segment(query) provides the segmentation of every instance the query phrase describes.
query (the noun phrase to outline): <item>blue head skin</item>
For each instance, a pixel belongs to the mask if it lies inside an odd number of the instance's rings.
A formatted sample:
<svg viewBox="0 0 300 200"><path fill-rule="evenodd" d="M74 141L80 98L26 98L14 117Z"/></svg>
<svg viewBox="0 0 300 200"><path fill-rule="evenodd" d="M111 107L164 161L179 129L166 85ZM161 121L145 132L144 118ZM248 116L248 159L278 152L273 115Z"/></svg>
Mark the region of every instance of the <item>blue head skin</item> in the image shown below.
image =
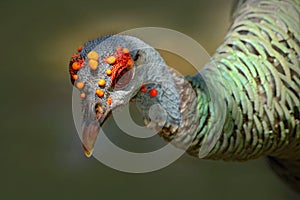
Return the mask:
<svg viewBox="0 0 300 200"><path fill-rule="evenodd" d="M80 81L84 86L78 88L84 95L82 102L83 118L82 129L82 141L85 154L90 157L92 154L99 130L112 111L127 104L133 99L135 100L143 118L150 120L149 111L152 104L159 104L165 111L166 117L164 122L154 121L160 125L169 124L179 126L181 119L179 108L180 102L178 93L175 84L166 64L158 52L152 47L135 37L123 35L116 35L103 37L89 42L85 44L79 54L84 61L82 67L78 70L73 70L71 74L77 74L77 80L73 80L76 86ZM105 73L109 69L113 69L114 64L107 61L108 57L113 55L117 59L116 52L119 46L128 49L132 63L131 67L124 67L118 71L118 74L112 82L111 78L113 75L109 76ZM99 58L95 59L98 63L97 69L92 69L89 65L88 53L92 51L96 52ZM98 83L99 79L105 80L105 85L100 87ZM97 90L103 91L103 96L95 94ZM107 102L111 100L111 105Z"/></svg>

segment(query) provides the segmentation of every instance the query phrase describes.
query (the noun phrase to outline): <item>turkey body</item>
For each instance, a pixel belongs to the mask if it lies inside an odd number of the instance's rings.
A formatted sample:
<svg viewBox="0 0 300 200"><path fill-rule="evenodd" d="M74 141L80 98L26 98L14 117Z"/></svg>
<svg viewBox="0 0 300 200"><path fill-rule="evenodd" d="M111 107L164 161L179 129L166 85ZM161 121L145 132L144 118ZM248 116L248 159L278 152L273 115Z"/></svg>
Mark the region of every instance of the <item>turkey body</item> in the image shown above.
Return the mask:
<svg viewBox="0 0 300 200"><path fill-rule="evenodd" d="M201 146L205 144L210 136L215 133L210 131L220 115L213 115L216 111L225 115L225 120L220 137L216 142L209 154L203 157L207 159L216 159L245 161L263 156L267 156L272 169L286 182L297 191L300 192L300 127L299 123L300 117L300 37L300 2L291 0L282 1L276 0L263 1L255 0L235 1L234 21L224 41L205 68L189 80L194 87L198 97L203 93L203 80L210 86L211 90L216 91L225 108L225 112L219 111L217 106L209 105L215 109L207 109L207 114L202 115L199 119L205 118L206 123L199 123L199 128L196 132L196 137L188 151L192 155L201 157ZM198 106L203 104L201 97Z"/></svg>

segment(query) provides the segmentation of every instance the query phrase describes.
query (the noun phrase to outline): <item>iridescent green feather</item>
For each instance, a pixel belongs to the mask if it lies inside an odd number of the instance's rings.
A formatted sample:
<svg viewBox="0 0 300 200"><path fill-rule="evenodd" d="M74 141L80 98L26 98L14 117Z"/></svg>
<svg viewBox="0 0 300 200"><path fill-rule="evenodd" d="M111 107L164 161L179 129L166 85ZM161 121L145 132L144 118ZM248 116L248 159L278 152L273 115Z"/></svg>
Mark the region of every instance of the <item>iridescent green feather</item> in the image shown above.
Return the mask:
<svg viewBox="0 0 300 200"><path fill-rule="evenodd" d="M249 0L247 1L236 1L233 24L223 43L214 55L210 62L200 74L216 80L210 87L219 92L219 96L224 97L223 103L226 107L225 120L221 136L218 140L213 149L206 157L211 159L238 160L242 161L257 158L261 156L275 156L281 158L300 158L299 122L300 74L300 26L300 2L272 0L266 1ZM198 141L193 143L193 154L195 154L195 149L199 149L205 143L204 138L211 128L210 120L215 120L211 117L206 123L207 128L201 128L197 135ZM192 82L199 96L203 96L201 89L198 85ZM205 119L213 113L208 113L202 115ZM202 97L198 104L203 106ZM207 129L207 133L202 132ZM202 122L199 127L203 126Z"/></svg>

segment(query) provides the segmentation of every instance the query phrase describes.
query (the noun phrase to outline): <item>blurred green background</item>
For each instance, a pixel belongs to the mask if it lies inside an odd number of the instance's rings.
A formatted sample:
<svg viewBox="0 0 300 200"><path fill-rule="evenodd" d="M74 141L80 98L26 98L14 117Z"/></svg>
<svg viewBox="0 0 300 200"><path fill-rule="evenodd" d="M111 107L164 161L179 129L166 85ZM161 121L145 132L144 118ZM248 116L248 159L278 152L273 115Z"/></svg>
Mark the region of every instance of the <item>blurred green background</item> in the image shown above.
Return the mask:
<svg viewBox="0 0 300 200"><path fill-rule="evenodd" d="M69 80L68 69L69 59L79 45L90 39L111 33L115 33L136 27L155 26L170 28L186 34L197 40L212 54L222 41L230 22L229 17L231 1L218 0L186 1L118 1L106 1L96 0L92 1L64 0L40 1L29 0L25 1L0 1L1 26L0 30L1 42L1 122L2 126L1 137L1 163L0 168L1 174L0 199L140 199L221 199L266 200L298 199L271 172L263 159L244 163L229 163L200 160L186 155L162 170L145 174L129 174L116 171L105 166L93 158L87 159L82 152L80 140L76 132L72 117L71 100L72 87Z"/></svg>

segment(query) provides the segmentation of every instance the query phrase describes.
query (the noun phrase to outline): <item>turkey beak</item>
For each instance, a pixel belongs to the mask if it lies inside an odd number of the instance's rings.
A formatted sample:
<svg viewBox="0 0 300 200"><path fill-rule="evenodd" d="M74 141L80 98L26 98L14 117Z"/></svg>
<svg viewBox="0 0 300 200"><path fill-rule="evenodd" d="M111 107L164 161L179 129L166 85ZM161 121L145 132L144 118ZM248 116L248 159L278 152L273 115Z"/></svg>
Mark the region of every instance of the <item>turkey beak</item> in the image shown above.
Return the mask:
<svg viewBox="0 0 300 200"><path fill-rule="evenodd" d="M98 134L100 130L100 126L98 121L96 120L94 120L89 123L84 123L82 126L82 144L84 152L87 157L90 157L92 154L94 149L94 145L97 138Z"/></svg>
<svg viewBox="0 0 300 200"><path fill-rule="evenodd" d="M110 110L104 111L104 110L101 105L102 104L97 104L94 107L91 103L88 107L84 116L82 127L82 144L84 152L87 157L91 157L93 153L95 143L101 127L109 116Z"/></svg>

